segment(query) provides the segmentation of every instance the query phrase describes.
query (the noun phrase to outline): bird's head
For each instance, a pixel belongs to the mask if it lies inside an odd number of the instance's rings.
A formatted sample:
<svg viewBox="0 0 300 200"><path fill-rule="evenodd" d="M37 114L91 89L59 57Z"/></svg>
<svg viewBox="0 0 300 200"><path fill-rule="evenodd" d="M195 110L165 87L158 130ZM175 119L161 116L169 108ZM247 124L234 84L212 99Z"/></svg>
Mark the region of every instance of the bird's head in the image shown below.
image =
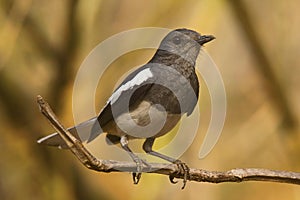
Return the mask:
<svg viewBox="0 0 300 200"><path fill-rule="evenodd" d="M194 63L196 60L197 56L199 53L201 46L202 46L206 43L214 39L215 39L215 37L211 35L202 35L195 31L187 29L175 29L166 35L160 44L159 49L163 52L169 52L169 53L178 55L183 58Z"/></svg>

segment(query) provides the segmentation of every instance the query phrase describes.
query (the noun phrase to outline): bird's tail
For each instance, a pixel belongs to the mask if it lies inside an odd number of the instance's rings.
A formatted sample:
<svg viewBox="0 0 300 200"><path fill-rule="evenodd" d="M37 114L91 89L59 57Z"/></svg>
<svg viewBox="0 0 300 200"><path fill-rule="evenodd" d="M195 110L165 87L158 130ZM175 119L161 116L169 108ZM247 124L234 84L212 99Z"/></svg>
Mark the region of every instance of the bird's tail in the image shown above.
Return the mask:
<svg viewBox="0 0 300 200"><path fill-rule="evenodd" d="M95 117L91 119L79 124L79 125L69 128L68 129L69 132L74 136L81 141L85 141L89 139L91 135L98 135L102 133L102 131L100 127L99 126L95 126L96 122L98 125L97 117ZM53 133L38 140L37 143L50 146L54 146L56 147L65 149L68 148L68 147L58 133ZM95 127L99 127L99 129L95 129Z"/></svg>

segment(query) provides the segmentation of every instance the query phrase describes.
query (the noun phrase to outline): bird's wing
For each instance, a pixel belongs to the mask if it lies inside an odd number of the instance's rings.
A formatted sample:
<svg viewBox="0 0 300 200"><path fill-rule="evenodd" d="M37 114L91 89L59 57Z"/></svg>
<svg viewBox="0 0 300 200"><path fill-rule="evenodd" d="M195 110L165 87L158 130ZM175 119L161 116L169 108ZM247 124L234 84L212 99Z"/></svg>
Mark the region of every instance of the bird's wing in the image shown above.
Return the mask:
<svg viewBox="0 0 300 200"><path fill-rule="evenodd" d="M125 112L128 111L129 107L134 104L141 101L141 100L154 83L155 78L152 73L150 67L147 65L142 66L144 67L139 68L127 76L124 80L119 86L113 93L100 113L97 119L99 120L94 125L91 132L90 137L87 142L89 142L96 138L101 132L102 128L109 122L116 117Z"/></svg>

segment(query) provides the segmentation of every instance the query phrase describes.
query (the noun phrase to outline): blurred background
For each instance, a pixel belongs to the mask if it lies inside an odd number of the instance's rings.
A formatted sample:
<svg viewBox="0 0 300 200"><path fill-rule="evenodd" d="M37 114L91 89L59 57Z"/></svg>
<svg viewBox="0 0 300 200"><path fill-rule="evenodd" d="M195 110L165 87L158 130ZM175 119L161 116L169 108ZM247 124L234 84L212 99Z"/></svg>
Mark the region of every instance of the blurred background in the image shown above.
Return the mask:
<svg viewBox="0 0 300 200"><path fill-rule="evenodd" d="M90 51L99 43L112 35L129 29L142 27L189 28L205 34L213 34L218 39L206 45L206 50L214 60L222 75L226 89L227 99L227 117L221 137L212 152L203 160L198 159L198 153L210 119L210 99L203 82L200 104L201 122L196 139L185 154L181 157L190 167L224 171L234 168L266 168L279 170L300 171L300 139L299 135L300 99L299 87L300 20L299 12L300 2L295 0L280 1L268 0L263 1L253 0L184 0L144 1L134 0L128 1L112 0L108 1L94 0L87 1L69 0L64 1L28 0L17 1L0 0L0 193L0 199L112 199L207 199L211 200L236 199L250 200L259 198L268 200L287 199L293 200L300 199L300 187L294 185L274 183L253 182L213 184L189 182L185 190L181 190L181 181L176 185L169 184L168 177L154 174L143 174L139 185L133 185L131 175L127 173L115 173L107 174L91 171L82 166L70 152L37 145L35 140L54 131L40 113L36 104L36 95L40 94L47 100L65 126L73 126L72 103L72 89L77 70ZM120 77L133 66L147 62L155 50L130 52L114 62L100 82L95 108L100 111Z"/></svg>

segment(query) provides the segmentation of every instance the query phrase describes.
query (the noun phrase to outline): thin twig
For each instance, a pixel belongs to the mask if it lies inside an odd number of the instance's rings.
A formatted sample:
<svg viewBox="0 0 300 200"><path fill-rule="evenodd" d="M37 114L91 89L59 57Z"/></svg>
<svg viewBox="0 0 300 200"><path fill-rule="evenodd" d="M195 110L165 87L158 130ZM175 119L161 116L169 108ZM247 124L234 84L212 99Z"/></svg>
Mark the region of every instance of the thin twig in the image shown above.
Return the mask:
<svg viewBox="0 0 300 200"><path fill-rule="evenodd" d="M41 96L37 96L37 102L42 113L44 115L66 143L72 152L79 160L83 165L90 169L101 172L136 172L136 164L132 162L128 162L109 160L100 160L93 156L83 145L81 141L76 138L68 131L64 127L59 121L48 104ZM277 182L284 183L296 184L300 185L300 173L294 172L270 170L268 169L257 169L253 168L243 169L234 169L222 172L190 168L190 175L189 180L193 181L214 183L229 182L259 181ZM177 178L183 179L184 174L180 172L180 170L176 164L149 163L149 165L143 165L143 172L148 173L154 173L166 175L172 175Z"/></svg>

